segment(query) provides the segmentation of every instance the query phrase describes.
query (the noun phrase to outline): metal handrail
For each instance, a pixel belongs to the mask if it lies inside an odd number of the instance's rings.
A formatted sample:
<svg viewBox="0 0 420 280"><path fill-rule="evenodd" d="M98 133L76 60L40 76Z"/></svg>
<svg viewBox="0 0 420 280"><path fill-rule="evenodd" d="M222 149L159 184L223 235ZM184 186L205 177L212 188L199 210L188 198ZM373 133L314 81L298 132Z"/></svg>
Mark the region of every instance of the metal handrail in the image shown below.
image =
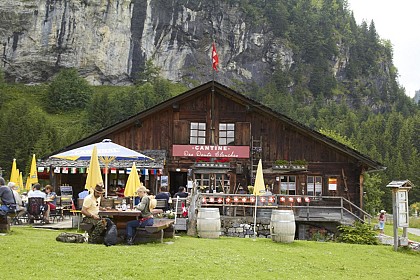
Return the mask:
<svg viewBox="0 0 420 280"><path fill-rule="evenodd" d="M320 208L341 209L341 219L343 219L345 212L361 222L366 222L366 218L370 225L372 218L372 216L362 209L344 197L328 196L319 196L297 195L292 195L272 194L270 195L262 195L259 197L275 197L275 202L270 205L257 205L258 208L280 208L284 207L297 208ZM236 194L214 193L199 193L198 197L201 203L203 196L208 197L213 197L222 198L222 202L218 202L215 198L214 202L208 203L206 198L206 204L200 203L200 207L204 205L209 206L215 206L220 207L231 206L235 207L242 203L241 199L246 197L246 202L250 202L250 197L256 197L252 194ZM331 205L322 205L312 206L308 203L304 201L305 198L309 198L311 202L327 200L335 201L339 200L335 206ZM238 201L225 202L227 197L238 197ZM361 217L349 209L357 209L363 216ZM295 203L298 197L302 198L301 205ZM244 205L239 206L250 207L256 207L250 204ZM280 202L280 197L285 197L285 202ZM294 198L293 203L289 203L289 197Z"/></svg>

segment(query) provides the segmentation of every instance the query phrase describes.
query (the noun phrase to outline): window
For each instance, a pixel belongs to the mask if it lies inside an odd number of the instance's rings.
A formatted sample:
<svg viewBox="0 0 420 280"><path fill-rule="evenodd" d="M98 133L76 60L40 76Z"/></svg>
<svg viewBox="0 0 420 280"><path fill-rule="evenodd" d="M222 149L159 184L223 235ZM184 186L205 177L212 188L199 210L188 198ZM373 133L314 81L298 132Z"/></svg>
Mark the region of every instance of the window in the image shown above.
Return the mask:
<svg viewBox="0 0 420 280"><path fill-rule="evenodd" d="M307 176L307 195L316 196L321 196L322 194L322 177L320 176Z"/></svg>
<svg viewBox="0 0 420 280"><path fill-rule="evenodd" d="M281 176L281 188L280 190L281 194L291 195L295 195L296 193L296 176Z"/></svg>
<svg viewBox="0 0 420 280"><path fill-rule="evenodd" d="M235 124L233 123L220 123L219 126L219 145L228 145L234 143L235 135Z"/></svg>
<svg viewBox="0 0 420 280"><path fill-rule="evenodd" d="M202 145L206 143L205 139L206 137L206 123L192 122L191 121L190 128L190 144L202 144Z"/></svg>
<svg viewBox="0 0 420 280"><path fill-rule="evenodd" d="M204 192L204 191L209 192L227 192L229 189L230 184L230 180L228 176L225 174L219 173L215 173L205 174L195 173L195 178L197 186L198 187Z"/></svg>

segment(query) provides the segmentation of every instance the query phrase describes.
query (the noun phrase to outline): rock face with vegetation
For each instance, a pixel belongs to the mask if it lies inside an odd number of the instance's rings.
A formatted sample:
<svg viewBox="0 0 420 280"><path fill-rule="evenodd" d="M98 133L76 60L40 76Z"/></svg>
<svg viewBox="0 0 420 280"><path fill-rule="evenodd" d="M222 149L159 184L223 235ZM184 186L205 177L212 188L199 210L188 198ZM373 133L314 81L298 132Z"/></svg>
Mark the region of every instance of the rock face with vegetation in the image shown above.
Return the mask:
<svg viewBox="0 0 420 280"><path fill-rule="evenodd" d="M147 60L152 60L155 66L159 67L164 78L187 83L208 81L212 78L211 65L211 43L215 41L220 60L220 72L216 79L229 86L239 82L255 82L261 86L276 69L287 71L296 65L294 59L301 59L302 48L296 44L292 34L301 32L295 28L302 24L298 21L294 27L287 22L304 16L304 12L287 1L227 1L110 0L106 1L78 0L3 0L0 4L0 39L3 45L3 66L9 79L26 83L47 81L57 72L57 68L74 67L92 84L130 84L143 69ZM328 42L335 52L328 55L328 70L331 76L335 76L343 72L348 60L349 48L343 41L341 34L338 34ZM336 8L344 13L341 3ZM306 46L316 52L315 46ZM308 40L307 44L317 44Z"/></svg>

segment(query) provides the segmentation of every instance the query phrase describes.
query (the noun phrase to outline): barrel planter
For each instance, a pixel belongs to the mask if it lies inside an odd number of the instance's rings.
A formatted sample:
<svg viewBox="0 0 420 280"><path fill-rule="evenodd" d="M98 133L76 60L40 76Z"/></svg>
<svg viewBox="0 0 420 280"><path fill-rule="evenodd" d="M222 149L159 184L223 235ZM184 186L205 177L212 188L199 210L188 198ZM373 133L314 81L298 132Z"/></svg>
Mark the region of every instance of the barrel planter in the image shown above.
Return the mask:
<svg viewBox="0 0 420 280"><path fill-rule="evenodd" d="M294 240L296 227L295 223L294 214L292 210L273 210L271 215L270 228L270 232L272 240L276 242L289 243L293 242Z"/></svg>
<svg viewBox="0 0 420 280"><path fill-rule="evenodd" d="M219 238L221 230L221 225L219 209L217 208L198 208L197 223L197 232L199 237L204 238Z"/></svg>

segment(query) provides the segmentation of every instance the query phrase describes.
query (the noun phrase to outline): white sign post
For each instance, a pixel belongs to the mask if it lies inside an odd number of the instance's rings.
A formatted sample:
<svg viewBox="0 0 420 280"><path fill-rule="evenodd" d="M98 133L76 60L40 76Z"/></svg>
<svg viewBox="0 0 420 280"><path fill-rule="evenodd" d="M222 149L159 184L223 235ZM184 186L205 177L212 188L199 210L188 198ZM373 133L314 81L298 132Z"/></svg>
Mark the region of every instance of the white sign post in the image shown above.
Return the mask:
<svg viewBox="0 0 420 280"><path fill-rule="evenodd" d="M412 185L410 181L406 180L404 181L393 181L388 184L387 187L392 188L393 220L394 247L394 250L397 251L399 245L404 246L408 246L408 240L407 229L409 225L409 221L408 192ZM403 234L400 240L398 237L398 227L403 227Z"/></svg>

